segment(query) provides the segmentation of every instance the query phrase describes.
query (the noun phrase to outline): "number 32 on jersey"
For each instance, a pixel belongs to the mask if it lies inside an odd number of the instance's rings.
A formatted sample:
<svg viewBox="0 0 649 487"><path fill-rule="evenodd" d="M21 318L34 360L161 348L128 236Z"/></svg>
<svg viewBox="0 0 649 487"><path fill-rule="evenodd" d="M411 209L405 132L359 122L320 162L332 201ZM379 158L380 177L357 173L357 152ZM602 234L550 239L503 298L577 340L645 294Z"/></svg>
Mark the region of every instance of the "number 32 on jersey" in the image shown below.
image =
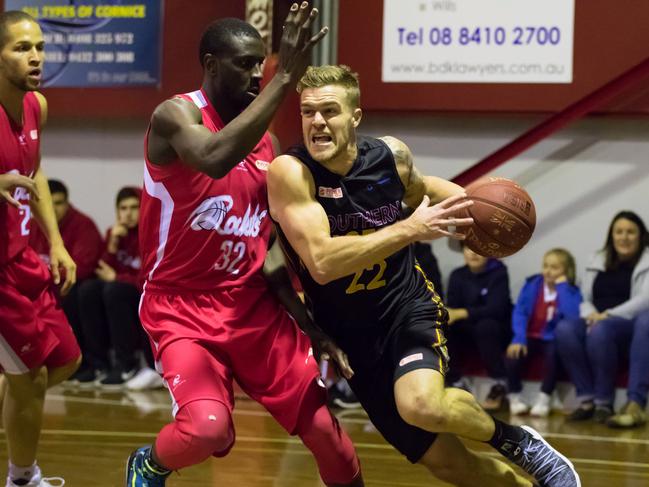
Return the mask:
<svg viewBox="0 0 649 487"><path fill-rule="evenodd" d="M355 273L350 284L346 290L346 294L350 295L360 291L370 291L386 286L386 280L382 279L387 265L386 260L381 260L368 267ZM363 231L363 236L377 230L373 229L367 229ZM359 233L355 231L347 232L347 235L359 235Z"/></svg>

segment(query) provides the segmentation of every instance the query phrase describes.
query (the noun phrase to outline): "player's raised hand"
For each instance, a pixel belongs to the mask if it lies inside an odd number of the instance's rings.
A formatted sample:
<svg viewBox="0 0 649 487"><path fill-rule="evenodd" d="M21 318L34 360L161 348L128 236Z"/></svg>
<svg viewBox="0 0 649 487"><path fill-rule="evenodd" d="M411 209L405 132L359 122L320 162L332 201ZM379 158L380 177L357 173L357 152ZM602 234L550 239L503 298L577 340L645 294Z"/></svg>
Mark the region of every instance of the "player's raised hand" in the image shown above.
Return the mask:
<svg viewBox="0 0 649 487"><path fill-rule="evenodd" d="M0 203L3 199L9 204L19 209L21 205L17 200L13 198L12 194L16 187L21 187L28 191L32 198L37 202L39 198L39 194L34 180L28 177L18 174L9 173L0 175Z"/></svg>
<svg viewBox="0 0 649 487"><path fill-rule="evenodd" d="M76 264L67 251L65 247L62 245L53 245L50 250L50 269L52 273L54 284L58 285L61 280L61 267L65 272L65 279L60 291L61 295L65 296L76 282Z"/></svg>
<svg viewBox="0 0 649 487"><path fill-rule="evenodd" d="M449 230L449 227L461 227L473 225L473 218L465 217L464 210L472 205L474 201L467 199L466 193L460 193L446 199L435 205L431 206L429 197L425 195L420 205L407 220L413 231L415 240L430 240L440 238L444 236L460 240L465 238L465 234L455 231Z"/></svg>
<svg viewBox="0 0 649 487"><path fill-rule="evenodd" d="M291 7L283 28L278 57L278 72L290 73L292 81L297 81L303 74L309 64L312 47L320 41L328 33L328 27L324 27L314 35L312 35L312 25L318 14L318 9L309 9L309 3L305 1L300 4L294 3Z"/></svg>

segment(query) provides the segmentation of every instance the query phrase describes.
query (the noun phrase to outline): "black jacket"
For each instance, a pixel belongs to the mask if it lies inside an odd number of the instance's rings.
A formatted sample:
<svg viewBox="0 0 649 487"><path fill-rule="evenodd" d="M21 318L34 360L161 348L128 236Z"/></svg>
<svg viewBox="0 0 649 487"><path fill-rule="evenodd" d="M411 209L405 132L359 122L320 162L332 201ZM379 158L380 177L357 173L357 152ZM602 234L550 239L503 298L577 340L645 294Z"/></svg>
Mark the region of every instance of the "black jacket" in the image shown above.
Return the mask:
<svg viewBox="0 0 649 487"><path fill-rule="evenodd" d="M476 274L472 273L466 265L455 269L450 276L446 303L449 308L463 308L467 309L470 321L475 321L486 318L510 322L512 309L507 268L502 262L490 258L484 271Z"/></svg>

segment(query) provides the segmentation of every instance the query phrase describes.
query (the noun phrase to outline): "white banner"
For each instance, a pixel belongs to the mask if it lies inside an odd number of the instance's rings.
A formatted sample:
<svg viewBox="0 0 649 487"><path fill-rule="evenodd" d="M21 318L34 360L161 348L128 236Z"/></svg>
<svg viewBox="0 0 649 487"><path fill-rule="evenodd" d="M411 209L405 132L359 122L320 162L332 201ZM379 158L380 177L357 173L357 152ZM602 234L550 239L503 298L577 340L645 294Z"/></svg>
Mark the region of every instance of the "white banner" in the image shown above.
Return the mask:
<svg viewBox="0 0 649 487"><path fill-rule="evenodd" d="M384 0L382 78L383 82L448 82L471 83L572 83L574 12L574 0Z"/></svg>

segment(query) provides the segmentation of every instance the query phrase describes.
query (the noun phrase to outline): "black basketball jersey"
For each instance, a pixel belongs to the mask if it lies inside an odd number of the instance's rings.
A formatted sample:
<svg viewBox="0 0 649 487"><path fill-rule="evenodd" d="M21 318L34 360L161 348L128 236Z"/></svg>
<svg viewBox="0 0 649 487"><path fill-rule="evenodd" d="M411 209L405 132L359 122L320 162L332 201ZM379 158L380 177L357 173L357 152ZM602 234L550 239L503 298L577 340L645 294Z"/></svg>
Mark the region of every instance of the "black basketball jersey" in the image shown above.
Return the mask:
<svg viewBox="0 0 649 487"><path fill-rule="evenodd" d="M316 283L290 246L279 228L279 233L292 265L300 277L305 292L307 304L317 324L341 344L353 335L361 335L367 338L369 348L381 347L380 343L370 344L370 335L387 337L392 328L399 325L401 316L420 305L426 316L440 317L445 311L431 284L416 263L413 246L407 246L384 260L379 261L361 271L323 285ZM333 173L311 158L303 144L288 149L287 154L296 157L311 171L315 184L315 196L326 212L332 236L363 235L393 224L403 218L402 203L405 190L398 174L392 152L382 140L359 136L357 142L358 154L349 173L344 176Z"/></svg>

